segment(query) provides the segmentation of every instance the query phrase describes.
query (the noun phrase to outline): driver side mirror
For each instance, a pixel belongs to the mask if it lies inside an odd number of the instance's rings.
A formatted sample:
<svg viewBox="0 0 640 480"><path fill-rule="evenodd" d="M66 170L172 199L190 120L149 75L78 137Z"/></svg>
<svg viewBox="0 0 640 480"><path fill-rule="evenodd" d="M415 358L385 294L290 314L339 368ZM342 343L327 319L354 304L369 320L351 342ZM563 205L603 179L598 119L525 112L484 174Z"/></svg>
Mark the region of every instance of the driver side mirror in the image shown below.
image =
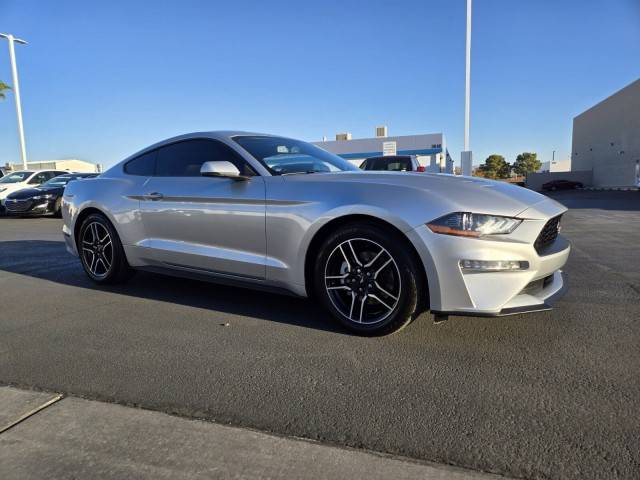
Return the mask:
<svg viewBox="0 0 640 480"><path fill-rule="evenodd" d="M232 163L228 161L208 161L203 163L200 169L201 176L230 178L238 181L247 180L251 177L241 175L237 167Z"/></svg>

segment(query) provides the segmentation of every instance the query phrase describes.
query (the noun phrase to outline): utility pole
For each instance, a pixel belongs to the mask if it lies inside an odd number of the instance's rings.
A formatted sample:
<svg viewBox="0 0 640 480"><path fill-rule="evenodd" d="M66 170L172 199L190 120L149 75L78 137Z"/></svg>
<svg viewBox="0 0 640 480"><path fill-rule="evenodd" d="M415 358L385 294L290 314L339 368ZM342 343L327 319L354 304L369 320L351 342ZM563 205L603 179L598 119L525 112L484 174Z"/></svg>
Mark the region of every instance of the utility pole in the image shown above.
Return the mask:
<svg viewBox="0 0 640 480"><path fill-rule="evenodd" d="M21 104L19 83L16 62L14 44L16 42L20 44L27 44L27 42L21 39L15 37L11 34L0 33L0 37L8 39L11 68L15 102L19 136L21 152L21 158L25 171L27 168L27 162L26 147L23 124Z"/></svg>
<svg viewBox="0 0 640 480"><path fill-rule="evenodd" d="M464 136L464 150L461 154L461 159L462 175L471 175L472 165L472 154L469 143L470 117L470 80L471 58L471 26L472 4L472 0L467 0L466 4L467 8L466 17L466 57L465 80L465 113Z"/></svg>

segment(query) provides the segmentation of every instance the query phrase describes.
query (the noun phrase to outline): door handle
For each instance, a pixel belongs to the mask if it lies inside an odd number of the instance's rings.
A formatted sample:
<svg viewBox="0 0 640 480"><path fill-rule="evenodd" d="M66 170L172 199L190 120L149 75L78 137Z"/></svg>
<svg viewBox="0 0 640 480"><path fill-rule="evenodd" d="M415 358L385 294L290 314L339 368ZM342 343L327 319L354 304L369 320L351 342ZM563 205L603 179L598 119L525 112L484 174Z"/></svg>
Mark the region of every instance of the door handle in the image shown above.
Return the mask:
<svg viewBox="0 0 640 480"><path fill-rule="evenodd" d="M160 200L165 197L164 196L162 193L156 192L152 192L145 195L144 196L145 199L154 201L156 200Z"/></svg>

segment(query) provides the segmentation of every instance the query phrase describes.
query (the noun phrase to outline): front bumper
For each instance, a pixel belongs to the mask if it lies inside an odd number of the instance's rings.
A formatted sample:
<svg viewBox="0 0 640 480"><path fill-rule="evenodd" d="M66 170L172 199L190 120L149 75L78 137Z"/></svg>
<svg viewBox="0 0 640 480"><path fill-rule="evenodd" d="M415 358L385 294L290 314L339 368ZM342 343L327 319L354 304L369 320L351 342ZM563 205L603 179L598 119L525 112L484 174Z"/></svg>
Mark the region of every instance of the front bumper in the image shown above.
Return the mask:
<svg viewBox="0 0 640 480"><path fill-rule="evenodd" d="M553 303L565 293L568 287L566 274L562 271L558 270L544 279L532 282L532 287L538 282L543 284L536 292L530 291L518 295L498 312L466 311L442 311L432 310L433 315L445 315L487 317L500 317L521 314L548 311L552 309Z"/></svg>
<svg viewBox="0 0 640 480"><path fill-rule="evenodd" d="M410 237L416 247L425 267L429 289L430 310L435 314L493 317L549 310L552 303L565 292L567 283L562 270L569 256L570 244L564 237L558 236L553 244L540 256L532 244L548 218L526 221L512 234L499 240L473 239L433 233L425 226L418 227L410 233ZM489 261L504 260L528 262L529 266L526 270L495 272L471 272L461 270L459 262L464 259Z"/></svg>
<svg viewBox="0 0 640 480"><path fill-rule="evenodd" d="M5 199L4 204L4 213L9 216L39 216L55 212L56 199L32 200L30 199L20 200L16 202L9 199Z"/></svg>

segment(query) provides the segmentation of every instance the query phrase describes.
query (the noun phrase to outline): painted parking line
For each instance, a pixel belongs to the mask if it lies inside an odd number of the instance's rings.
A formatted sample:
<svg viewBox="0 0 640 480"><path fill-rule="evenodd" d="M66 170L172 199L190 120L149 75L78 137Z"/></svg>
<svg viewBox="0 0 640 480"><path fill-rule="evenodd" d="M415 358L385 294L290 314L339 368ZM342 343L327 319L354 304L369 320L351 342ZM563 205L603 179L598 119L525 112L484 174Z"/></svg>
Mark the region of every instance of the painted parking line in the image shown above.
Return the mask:
<svg viewBox="0 0 640 480"><path fill-rule="evenodd" d="M10 429L41 411L46 408L62 399L64 395L56 394L51 394L40 392L29 392L9 387L0 387L0 428L0 434Z"/></svg>

